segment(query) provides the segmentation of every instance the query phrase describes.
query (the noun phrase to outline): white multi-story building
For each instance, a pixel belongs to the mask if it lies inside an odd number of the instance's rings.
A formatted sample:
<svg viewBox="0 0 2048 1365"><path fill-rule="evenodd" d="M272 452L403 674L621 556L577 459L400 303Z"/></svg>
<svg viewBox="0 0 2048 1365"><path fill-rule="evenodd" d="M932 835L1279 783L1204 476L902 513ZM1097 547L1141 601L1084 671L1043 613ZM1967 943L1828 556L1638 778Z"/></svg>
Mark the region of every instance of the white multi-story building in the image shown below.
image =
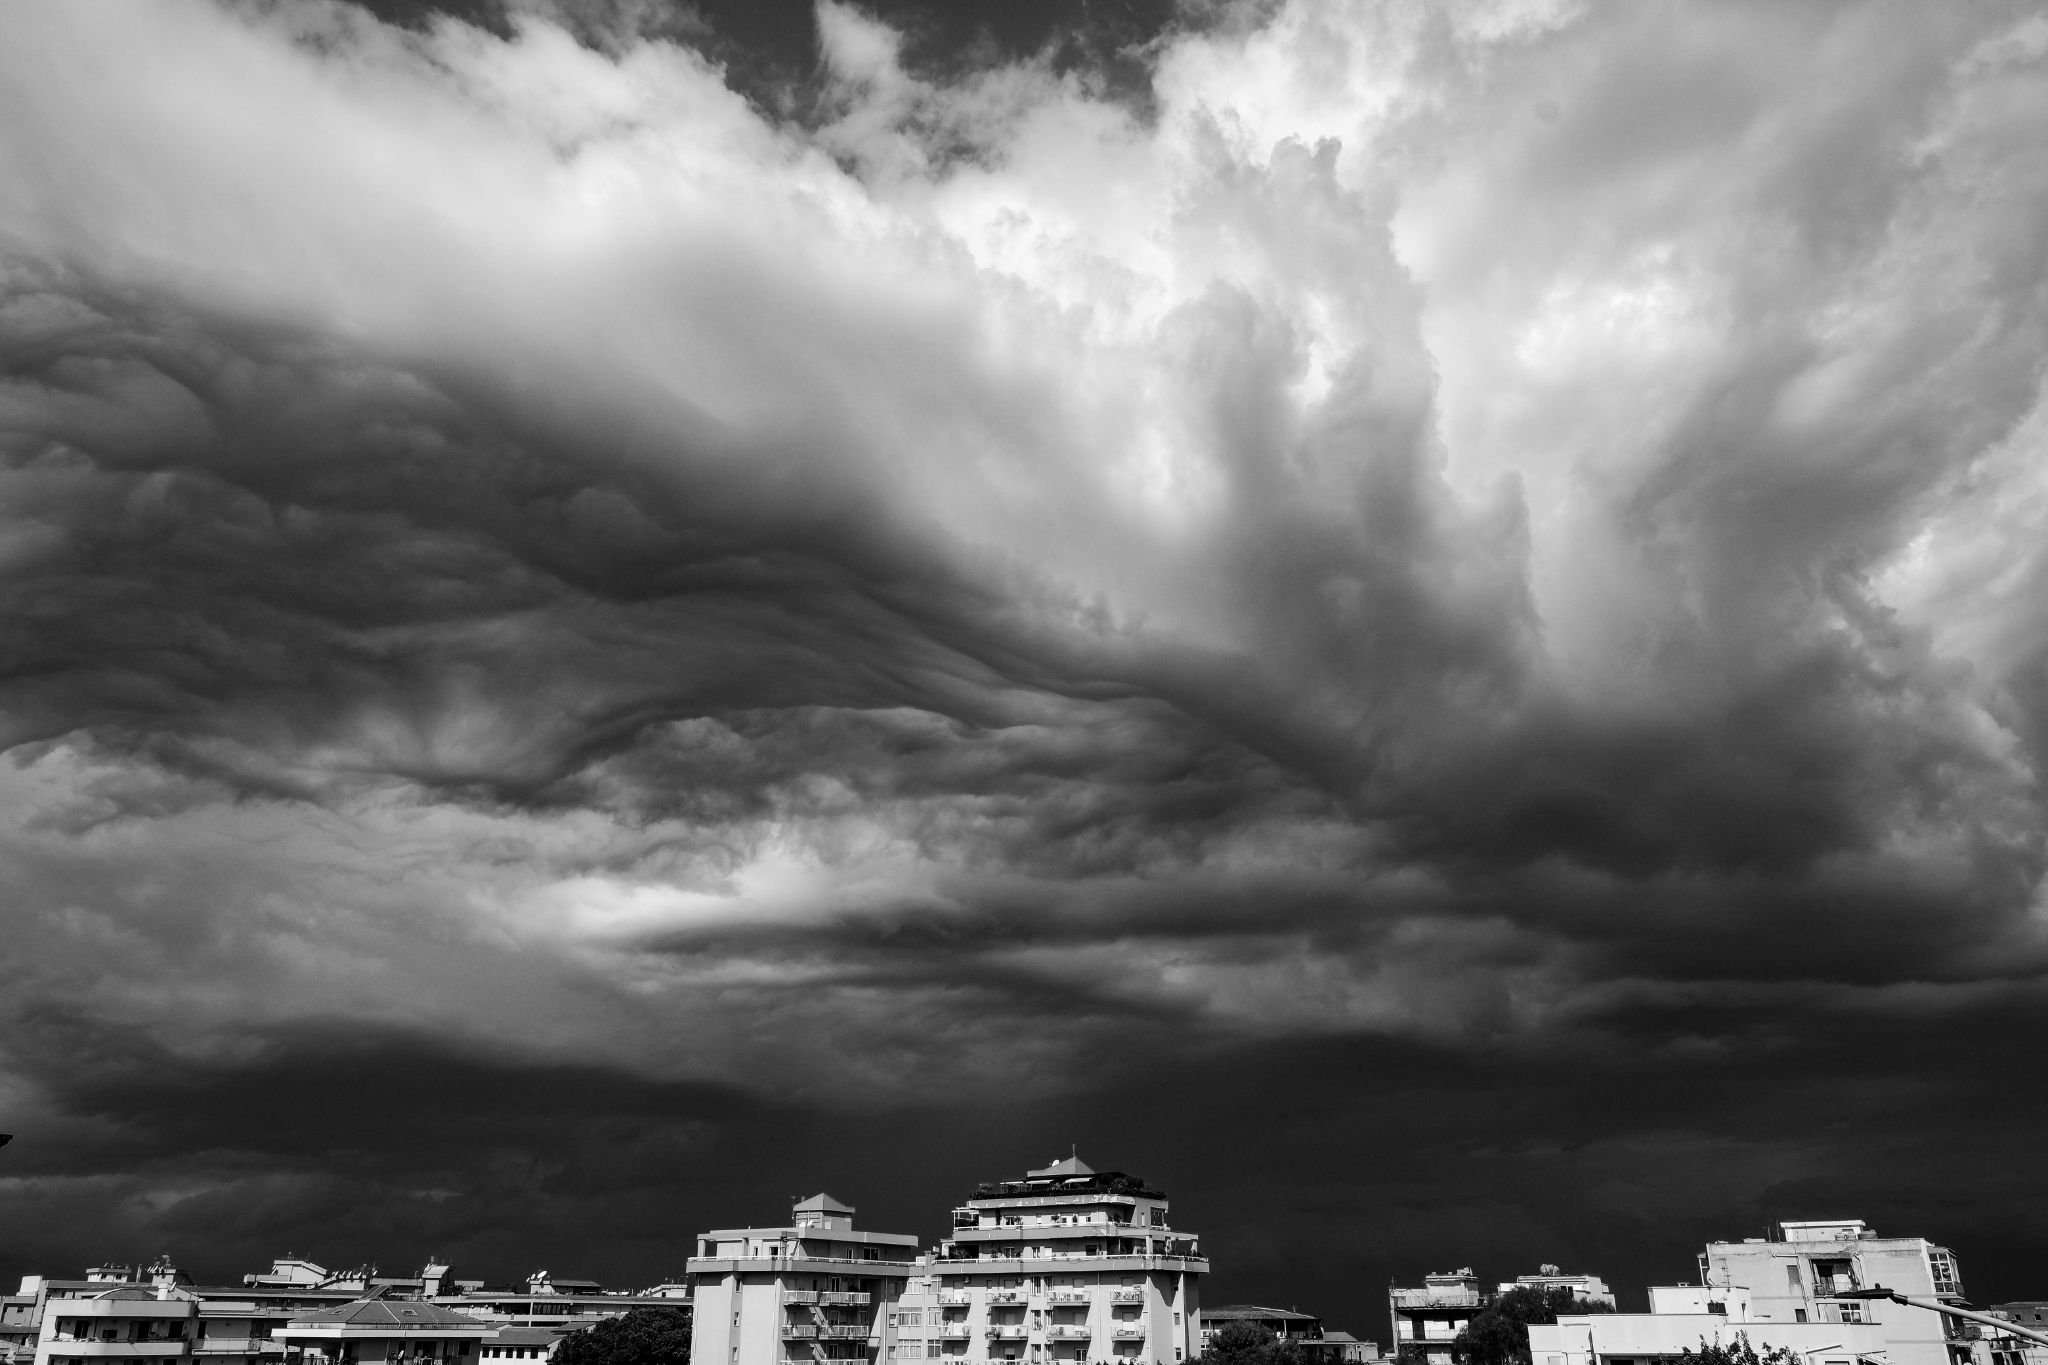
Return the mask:
<svg viewBox="0 0 2048 1365"><path fill-rule="evenodd" d="M124 1362L185 1361L191 1356L199 1305L191 1298L132 1287L106 1289L51 1304L41 1319L34 1365L100 1365L113 1359Z"/></svg>
<svg viewBox="0 0 2048 1365"><path fill-rule="evenodd" d="M1841 1291L1882 1287L1905 1295L1962 1303L1962 1289L1957 1261L1949 1250L1920 1237L1882 1238L1859 1219L1780 1222L1778 1238L1710 1243L1699 1257L1702 1285L1746 1289L1751 1319L1758 1322L1875 1323L1883 1325L1887 1365L1956 1365L1969 1360L1971 1351L1955 1321L1929 1310L1893 1303L1839 1298Z"/></svg>
<svg viewBox="0 0 2048 1365"><path fill-rule="evenodd" d="M1165 1194L1122 1172L1098 1172L1072 1156L1017 1180L985 1184L953 1214L954 1229L907 1288L895 1315L893 1352L896 1360L935 1359L978 1365L1000 1361L1165 1365L1194 1359L1200 1352L1199 1279L1208 1268L1195 1235L1170 1228Z"/></svg>
<svg viewBox="0 0 2048 1365"><path fill-rule="evenodd" d="M852 1224L853 1209L822 1193L795 1204L791 1226L721 1229L700 1234L687 1270L694 1315L691 1365L816 1365L820 1362L868 1362L887 1352L891 1311L917 1266L918 1239L913 1235L855 1231Z"/></svg>
<svg viewBox="0 0 2048 1365"><path fill-rule="evenodd" d="M1557 1323L1529 1329L1533 1365L1667 1365L1704 1342L1727 1343L1739 1334L1760 1352L1773 1346L1790 1349L1814 1365L1971 1365L1974 1343L1955 1320L1926 1308L1846 1294L1880 1288L1915 1297L1960 1304L1961 1287L1954 1255L1922 1238L1881 1238L1858 1219L1780 1223L1777 1237L1710 1243L1700 1255L1701 1284L1650 1288L1651 1313L1561 1316Z"/></svg>

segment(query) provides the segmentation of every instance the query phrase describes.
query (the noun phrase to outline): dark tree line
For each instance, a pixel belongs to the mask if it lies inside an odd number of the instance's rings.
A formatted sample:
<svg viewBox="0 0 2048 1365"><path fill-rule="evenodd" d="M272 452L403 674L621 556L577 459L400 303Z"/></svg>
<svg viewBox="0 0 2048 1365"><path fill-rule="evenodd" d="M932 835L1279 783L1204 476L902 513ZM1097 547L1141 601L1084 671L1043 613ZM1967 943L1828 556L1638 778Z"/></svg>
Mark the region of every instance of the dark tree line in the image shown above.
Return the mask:
<svg viewBox="0 0 2048 1365"><path fill-rule="evenodd" d="M1304 1352L1282 1341L1269 1329L1252 1321L1235 1320L1227 1323L1212 1335L1199 1358L1199 1365L1310 1365Z"/></svg>
<svg viewBox="0 0 2048 1365"><path fill-rule="evenodd" d="M687 1311L668 1307L639 1307L564 1336L556 1346L550 1365L688 1365L691 1347L691 1316Z"/></svg>

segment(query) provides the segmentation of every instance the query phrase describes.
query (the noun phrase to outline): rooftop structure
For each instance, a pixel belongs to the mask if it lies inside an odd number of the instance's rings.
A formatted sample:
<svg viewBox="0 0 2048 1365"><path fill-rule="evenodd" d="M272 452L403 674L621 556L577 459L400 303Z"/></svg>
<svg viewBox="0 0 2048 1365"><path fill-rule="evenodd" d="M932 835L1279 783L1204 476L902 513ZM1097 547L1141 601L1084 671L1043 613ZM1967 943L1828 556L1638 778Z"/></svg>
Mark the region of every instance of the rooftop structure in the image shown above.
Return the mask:
<svg viewBox="0 0 2048 1365"><path fill-rule="evenodd" d="M1616 1306L1616 1299L1610 1288L1600 1277L1588 1274L1565 1273L1555 1264L1543 1264L1535 1275L1520 1275L1512 1281L1498 1284L1498 1293L1505 1293L1520 1288L1554 1289L1561 1288L1569 1291L1575 1299L1612 1308Z"/></svg>

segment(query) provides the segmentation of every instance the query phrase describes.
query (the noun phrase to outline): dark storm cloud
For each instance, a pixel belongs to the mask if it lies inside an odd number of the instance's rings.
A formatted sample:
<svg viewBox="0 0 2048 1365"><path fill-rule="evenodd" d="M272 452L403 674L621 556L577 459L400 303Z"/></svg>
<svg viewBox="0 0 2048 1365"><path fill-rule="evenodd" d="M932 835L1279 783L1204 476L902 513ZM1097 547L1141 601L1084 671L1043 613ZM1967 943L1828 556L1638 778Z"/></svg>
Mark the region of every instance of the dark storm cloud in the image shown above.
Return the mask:
<svg viewBox="0 0 2048 1365"><path fill-rule="evenodd" d="M0 79L0 854L8 1100L70 1145L14 1148L13 1216L214 1243L246 1259L310 1221L370 1256L378 1230L514 1261L566 1226L621 1275L694 1221L754 1218L688 1183L770 1203L810 1176L873 1184L882 1218L927 1227L947 1197L1065 1140L1147 1152L1261 1295L1419 1267L1378 1247L1316 1270L1284 1245L1288 1219L1329 1204L1440 1261L1611 1246L1633 1266L1790 1200L1926 1213L1880 1193L1916 1143L1960 1142L1942 1189L1978 1210L1954 1225L2040 1254L2021 1220L1982 1211L2033 1111L1966 1112L2040 1012L2043 463L2048 181L2035 154L2048 30L2015 10L1281 6L1160 39L1142 118L1053 51L924 62L917 40L849 6L819 7L814 106L781 108L716 64L718 12L567 6L395 29L344 7L104 3L29 13ZM1855 1180L1842 1154L1884 1129Z"/></svg>

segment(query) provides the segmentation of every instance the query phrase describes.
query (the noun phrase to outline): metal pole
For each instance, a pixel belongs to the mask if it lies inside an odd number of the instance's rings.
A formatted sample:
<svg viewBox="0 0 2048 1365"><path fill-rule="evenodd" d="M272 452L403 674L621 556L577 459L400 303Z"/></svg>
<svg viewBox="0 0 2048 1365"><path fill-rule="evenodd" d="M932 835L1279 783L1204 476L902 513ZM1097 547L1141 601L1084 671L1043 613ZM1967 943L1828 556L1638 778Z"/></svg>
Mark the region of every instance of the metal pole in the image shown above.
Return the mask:
<svg viewBox="0 0 2048 1365"><path fill-rule="evenodd" d="M2019 1326L2007 1320L1988 1314L1960 1308L1932 1299L1906 1296L1879 1286L1868 1290L1858 1291L1835 1297L1862 1298L1886 1298L1895 1302L1990 1326L2011 1335L2048 1345L2048 1334Z"/></svg>

